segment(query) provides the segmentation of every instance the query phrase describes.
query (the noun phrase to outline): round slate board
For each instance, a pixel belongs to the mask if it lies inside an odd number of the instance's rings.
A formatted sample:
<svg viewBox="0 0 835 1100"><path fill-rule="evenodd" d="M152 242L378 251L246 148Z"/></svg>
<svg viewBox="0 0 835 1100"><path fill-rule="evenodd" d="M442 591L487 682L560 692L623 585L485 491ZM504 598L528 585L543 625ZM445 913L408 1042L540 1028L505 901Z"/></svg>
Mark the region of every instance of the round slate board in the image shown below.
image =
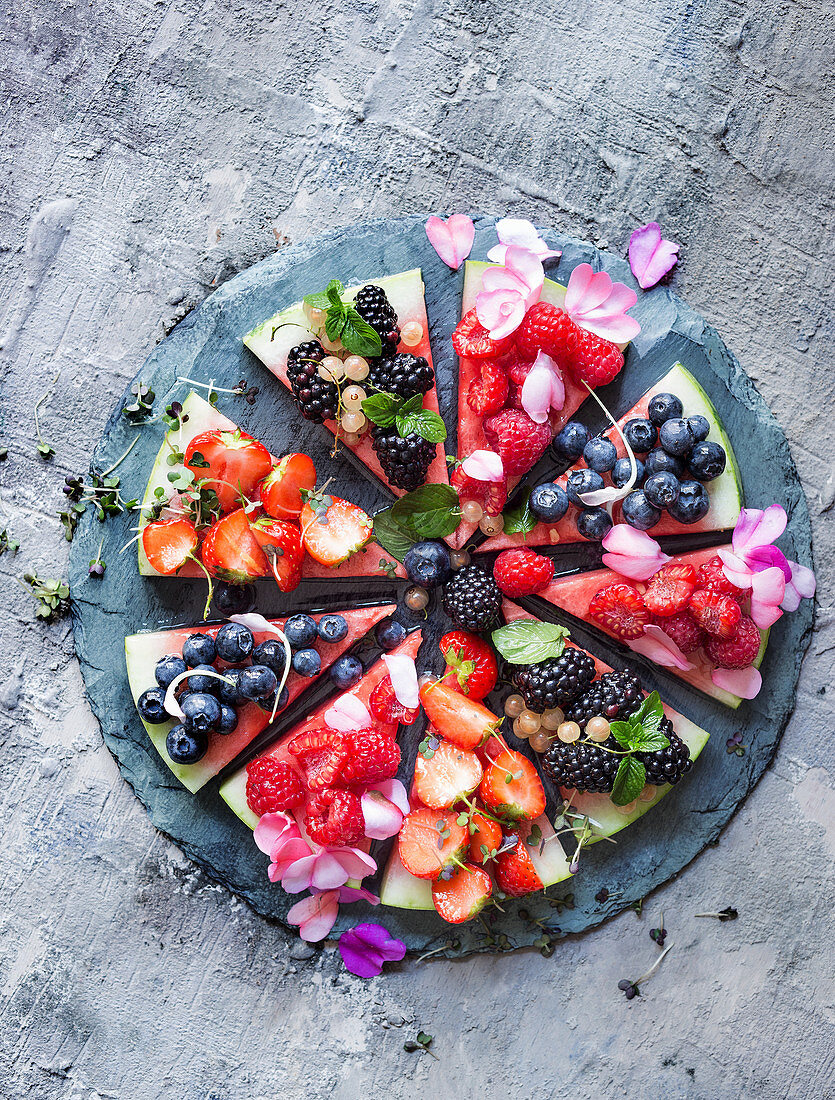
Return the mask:
<svg viewBox="0 0 835 1100"><path fill-rule="evenodd" d="M351 498L373 511L388 501L384 487L353 469L344 449L335 461L330 458L331 436L324 428L301 421L287 393L243 346L240 339L256 322L337 276L347 285L418 266L423 270L441 407L452 434L446 450L454 449L455 362L449 337L457 321L464 273L449 271L429 245L420 218L363 224L280 252L227 282L174 329L149 357L138 376L155 390L157 412L190 389L183 377L233 388L242 377L262 390L253 406L239 396L222 396L218 407L276 452L307 450L321 474L349 482ZM70 574L76 647L90 700L109 748L155 824L216 879L268 917L282 920L293 900L266 879L266 858L256 849L250 833L218 797L216 780L194 797L183 790L159 759L134 711L124 668L123 639L132 632L199 622L205 591L199 582L139 577L133 550L118 552L132 536L133 516L117 517L100 526L88 509L72 545ZM793 708L799 668L812 628L812 602L804 600L798 612L783 617L774 627L763 667L764 686L760 696L732 713L605 638L578 627L573 635L611 665L637 664L647 690L658 687L664 700L713 733L694 770L658 806L619 835L617 847L601 842L585 852L579 876L548 891L560 904L541 895L525 900L524 909L563 934L579 932L616 913L675 874L715 838L768 765ZM779 501L789 513L789 526L780 543L790 557L811 565L811 535L807 508L785 437L752 383L715 331L664 286L640 294L633 312L642 326L620 378L600 394L617 417L677 360L690 369L708 392L727 428L739 459L747 505L763 507ZM490 921L451 928L433 913L343 906L336 933L362 919L379 919L413 951L440 950L450 955L531 945L542 934L536 923L520 919L513 903L504 914L491 910ZM113 413L93 458L93 469L107 469L140 436L120 471L124 496L140 498L161 439L161 424L131 427L120 413L128 394ZM288 599L266 584L259 586L259 610L266 614L387 598L403 589L403 582L365 581L307 582ZM577 263L588 262L631 286L635 283L624 260L546 230L547 243L563 250L561 259L547 274L564 283ZM559 570L594 565L598 549L587 545L554 551ZM494 218L479 218L472 257L481 260L495 240ZM103 535L107 571L103 580L89 579L86 571ZM414 731L404 746L402 778L411 777L418 736ZM725 738L739 730L747 750L742 758L726 753ZM435 639L444 627L443 614L431 606L426 636ZM598 414L589 403L581 414L590 424ZM288 713L288 720L309 708L306 700ZM429 644L421 666L430 665L434 647Z"/></svg>

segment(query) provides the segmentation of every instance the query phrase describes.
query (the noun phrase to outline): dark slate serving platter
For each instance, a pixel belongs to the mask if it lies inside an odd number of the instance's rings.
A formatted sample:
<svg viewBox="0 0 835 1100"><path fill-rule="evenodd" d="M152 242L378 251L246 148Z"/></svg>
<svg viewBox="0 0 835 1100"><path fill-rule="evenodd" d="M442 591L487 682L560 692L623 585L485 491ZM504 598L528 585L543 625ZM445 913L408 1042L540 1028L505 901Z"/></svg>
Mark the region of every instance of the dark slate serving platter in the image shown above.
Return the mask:
<svg viewBox="0 0 835 1100"><path fill-rule="evenodd" d="M252 407L239 396L221 396L218 407L276 452L306 449L322 474L350 486L350 497L372 511L389 502L386 489L344 457L330 458L332 438L324 428L301 421L287 393L243 346L240 338L258 321L337 276L347 284L420 266L423 272L441 405L454 443L455 363L449 338L457 320L464 272L450 272L428 244L421 219L409 218L364 224L283 250L226 283L180 323L152 353L137 376L155 389L157 412L190 389L179 376L233 388L242 377L262 391ZM555 935L581 932L614 914L673 876L715 838L767 767L794 706L799 667L812 629L812 602L804 601L796 614L784 616L774 627L763 667L764 687L759 697L731 712L592 630L577 626L573 636L610 664L638 666L647 690L657 687L667 702L713 733L694 770L657 807L619 835L616 847L603 842L586 851L577 877L523 903L531 918L546 920ZM200 621L205 592L201 582L139 577L133 547L121 554L136 521L128 515L100 525L88 509L72 545L70 574L76 647L88 694L106 743L154 823L206 871L268 918L283 920L293 899L266 879L267 859L256 849L250 833L218 797L216 780L194 797L183 790L157 756L135 712L124 671L123 639L129 633ZM600 394L617 417L678 359L695 374L720 412L740 461L747 505L783 504L790 517L781 545L789 556L811 566L811 536L808 512L786 439L757 390L715 331L664 286L642 293L633 312L643 326L620 378ZM450 955L531 945L542 933L513 903L486 922L451 928L432 913L344 906L336 932L363 919L380 919L415 952L434 950ZM139 433L139 440L119 470L125 497L140 497L163 434L161 424L132 428L121 414L127 393L111 417L91 463L99 471L113 464ZM307 582L288 598L266 584L259 585L259 608L264 614L382 600L403 592L404 582L377 580ZM636 285L624 260L548 230L545 239L564 253L547 274L565 283L576 264L587 261L621 281ZM599 549L584 545L552 551L560 573L595 565ZM482 259L495 240L494 218L478 218L472 258ZM420 730L403 733L403 779L411 775ZM103 580L89 579L86 571L103 535L107 572ZM423 628L431 642L448 626L435 603ZM738 730L748 750L742 758L726 753L725 739ZM306 712L309 701L299 700L285 717L285 724ZM593 424L599 415L590 401L580 415ZM425 644L419 667L430 667L432 646ZM573 907L552 904L572 894ZM322 684L312 690L314 700L324 693ZM679 548L703 541L683 538Z"/></svg>

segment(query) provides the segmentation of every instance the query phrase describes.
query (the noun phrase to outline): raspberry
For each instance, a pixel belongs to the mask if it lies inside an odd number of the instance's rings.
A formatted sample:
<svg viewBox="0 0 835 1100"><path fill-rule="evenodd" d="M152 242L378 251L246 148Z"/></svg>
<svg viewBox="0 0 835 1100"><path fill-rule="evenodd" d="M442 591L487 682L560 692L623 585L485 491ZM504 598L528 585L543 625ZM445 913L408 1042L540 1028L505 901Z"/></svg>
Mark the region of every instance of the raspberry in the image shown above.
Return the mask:
<svg viewBox="0 0 835 1100"><path fill-rule="evenodd" d="M260 817L265 813L283 812L298 806L304 801L305 795L304 789L297 773L287 762L277 760L273 757L267 756L252 760L247 766L246 799L251 810Z"/></svg>
<svg viewBox="0 0 835 1100"><path fill-rule="evenodd" d="M509 348L513 341L512 336L499 340L492 340L489 336L488 331L479 323L475 307L460 320L452 335L452 344L457 355L473 359L481 359L490 358L501 354Z"/></svg>
<svg viewBox="0 0 835 1100"><path fill-rule="evenodd" d="M528 310L516 332L516 345L520 355L530 360L534 359L540 350L554 358L561 367L568 366L573 359L573 351L576 344L578 331L577 327L565 312L556 306L543 302L535 304Z"/></svg>
<svg viewBox="0 0 835 1100"><path fill-rule="evenodd" d="M508 492L507 479L505 478L498 482L489 482L470 478L460 466L455 469L450 478L451 485L458 493L461 503L472 500L477 501L488 515L494 516L500 514L507 500Z"/></svg>
<svg viewBox="0 0 835 1100"><path fill-rule="evenodd" d="M685 610L670 616L653 616L653 623L661 628L675 643L683 654L687 654L693 652L702 646L706 639L705 633L689 612Z"/></svg>
<svg viewBox="0 0 835 1100"><path fill-rule="evenodd" d="M494 565L494 579L503 593L512 598L535 594L547 586L553 578L554 565L551 559L530 549L522 548L506 550L499 554Z"/></svg>
<svg viewBox="0 0 835 1100"><path fill-rule="evenodd" d="M351 784L366 785L395 777L399 766L401 755L399 746L391 734L372 728L367 728L346 734L349 750L349 759L342 772L344 781Z"/></svg>
<svg viewBox="0 0 835 1100"><path fill-rule="evenodd" d="M731 583L725 575L721 558L717 555L699 567L697 575L697 588L708 588L730 596L739 601L744 597L745 592Z"/></svg>
<svg viewBox="0 0 835 1100"><path fill-rule="evenodd" d="M386 676L380 681L371 694L369 701L369 709L373 717L382 723L401 723L409 725L415 721L419 708L407 708L397 700L390 676Z"/></svg>
<svg viewBox="0 0 835 1100"><path fill-rule="evenodd" d="M551 440L551 429L549 423L537 424L523 411L514 409L507 409L486 419L483 425L485 435L489 444L502 458L504 471L507 476L519 476L530 470L544 453Z"/></svg>
<svg viewBox="0 0 835 1100"><path fill-rule="evenodd" d="M469 385L466 396L467 403L472 410L479 415L486 416L497 412L502 409L505 404L508 393L508 377L504 370L493 359L485 359L480 362L481 372Z"/></svg>
<svg viewBox="0 0 835 1100"><path fill-rule="evenodd" d="M591 598L588 611L591 618L623 640L633 640L642 636L650 617L643 599L638 591L630 585L623 583L615 583L601 589Z"/></svg>
<svg viewBox="0 0 835 1100"><path fill-rule="evenodd" d="M742 616L732 637L727 640L717 637L709 637L705 644L705 652L718 668L741 669L750 666L758 654L761 642L760 632L750 617Z"/></svg>
<svg viewBox="0 0 835 1100"><path fill-rule="evenodd" d="M648 610L654 615L663 617L674 615L686 607L696 587L696 572L692 565L673 562L662 567L651 578L644 596L644 602Z"/></svg>
<svg viewBox="0 0 835 1100"><path fill-rule="evenodd" d="M727 640L733 637L741 617L741 610L739 605L731 596L725 595L712 589L697 589L690 598L689 610L696 621L709 634Z"/></svg>
<svg viewBox="0 0 835 1100"><path fill-rule="evenodd" d="M326 728L319 728L297 735L287 745L289 753L295 757L305 774L306 785L310 791L319 791L339 785L342 781L342 772L349 758L348 746L343 735Z"/></svg>
<svg viewBox="0 0 835 1100"><path fill-rule="evenodd" d="M359 842L365 833L365 827L360 798L351 791L327 789L312 797L305 816L305 827L313 842L326 847L351 846Z"/></svg>
<svg viewBox="0 0 835 1100"><path fill-rule="evenodd" d="M593 388L609 383L617 376L623 366L624 360L622 352L615 344L583 329L579 329L573 357L569 364L569 369L577 379L584 381Z"/></svg>

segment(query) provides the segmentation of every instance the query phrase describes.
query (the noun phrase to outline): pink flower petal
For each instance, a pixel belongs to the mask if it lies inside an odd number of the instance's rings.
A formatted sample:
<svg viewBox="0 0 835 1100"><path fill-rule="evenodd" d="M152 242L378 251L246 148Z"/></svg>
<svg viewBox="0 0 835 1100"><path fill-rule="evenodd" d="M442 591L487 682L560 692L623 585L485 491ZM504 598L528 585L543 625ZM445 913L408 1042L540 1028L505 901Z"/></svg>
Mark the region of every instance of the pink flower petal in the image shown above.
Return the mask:
<svg viewBox="0 0 835 1100"><path fill-rule="evenodd" d="M602 545L606 552L603 556L603 564L622 575L634 580L646 580L672 559L663 553L658 543L645 532L638 531L626 524L615 524L603 540Z"/></svg>
<svg viewBox="0 0 835 1100"><path fill-rule="evenodd" d="M565 310L570 314L581 304L594 279L594 272L590 264L585 263L577 266L571 273L565 296Z"/></svg>
<svg viewBox="0 0 835 1100"><path fill-rule="evenodd" d="M766 604L779 605L785 595L785 578L781 570L777 567L771 567L752 575L752 598Z"/></svg>
<svg viewBox="0 0 835 1100"><path fill-rule="evenodd" d="M406 788L400 780L394 778L375 783L373 789L379 791L384 797L397 806L404 816L410 812L410 803L408 794Z"/></svg>
<svg viewBox="0 0 835 1100"><path fill-rule="evenodd" d="M315 863L310 880L311 886L317 890L325 890L334 889L343 885L351 876L343 861L335 850L324 849L315 856Z"/></svg>
<svg viewBox="0 0 835 1100"><path fill-rule="evenodd" d="M674 641L658 625L650 624L645 627L644 637L626 642L630 649L649 658L659 665L686 670L692 669L693 665L688 660Z"/></svg>
<svg viewBox="0 0 835 1100"><path fill-rule="evenodd" d="M712 672L711 679L715 685L741 698L752 699L759 693L762 685L762 677L758 670L750 665L747 669L736 670L717 668Z"/></svg>
<svg viewBox="0 0 835 1100"><path fill-rule="evenodd" d="M390 936L386 929L377 924L361 924L342 934L338 942L338 947L347 970L361 977L372 977L381 973L384 962L401 960L405 955L405 943Z"/></svg>
<svg viewBox="0 0 835 1100"><path fill-rule="evenodd" d="M365 826L365 836L371 839L383 840L393 836L398 833L403 822L404 816L400 809L376 790L368 790L361 796L361 803Z"/></svg>
<svg viewBox="0 0 835 1100"><path fill-rule="evenodd" d="M501 457L494 451L480 449L475 451L463 461L462 466L463 472L469 477L479 481L490 482L500 482L505 478Z"/></svg>
<svg viewBox="0 0 835 1100"><path fill-rule="evenodd" d="M324 721L330 728L342 732L348 732L363 729L373 724L370 713L364 703L354 694L347 692L336 699L334 703L324 714Z"/></svg>
<svg viewBox="0 0 835 1100"><path fill-rule="evenodd" d="M496 230L500 243L489 250L487 259L500 264L505 264L508 246L514 245L528 250L542 260L560 256L562 252L549 249L530 221L508 217L500 219L496 225Z"/></svg>
<svg viewBox="0 0 835 1100"><path fill-rule="evenodd" d="M498 340L510 335L518 328L525 314L525 301L521 294L503 289L497 289L493 291L481 291L476 298L476 309L479 322L487 329L492 339Z"/></svg>
<svg viewBox="0 0 835 1100"><path fill-rule="evenodd" d="M339 888L339 903L352 903L360 901L364 901L372 906L376 906L380 904L381 899L370 891L362 887L351 887L346 885Z"/></svg>
<svg viewBox="0 0 835 1100"><path fill-rule="evenodd" d="M751 588L752 572L744 560L727 549L721 548L716 551L723 564L723 573L731 583L742 589Z"/></svg>
<svg viewBox="0 0 835 1100"><path fill-rule="evenodd" d="M754 572L760 572L771 567L778 567L782 572L787 582L791 580L792 569L789 563L782 551L778 547L771 545L767 545L744 550L744 557L747 565Z"/></svg>
<svg viewBox="0 0 835 1100"><path fill-rule="evenodd" d="M522 407L532 421L538 424L543 424L547 421L551 406L551 374L547 367L541 364L534 363L524 380L520 396Z"/></svg>
<svg viewBox="0 0 835 1100"><path fill-rule="evenodd" d="M293 818L284 813L275 812L262 815L254 830L253 835L256 843L260 850L270 856L274 847L279 841L294 838L300 838L301 834Z"/></svg>
<svg viewBox="0 0 835 1100"><path fill-rule="evenodd" d="M294 860L284 867L281 876L281 883L284 890L289 893L300 893L304 890L309 889L313 883L313 876L319 856L310 852L308 855ZM279 868L277 863L270 866L270 878L274 881L272 873L274 867Z"/></svg>
<svg viewBox="0 0 835 1100"><path fill-rule="evenodd" d="M471 253L474 237L474 225L471 219L465 215L457 214L449 217L446 222L438 216L430 216L425 225L426 233L430 243L444 263L452 269L457 270L465 258Z"/></svg>
<svg viewBox="0 0 835 1100"><path fill-rule="evenodd" d="M347 847L329 848L329 854L337 859L348 873L348 878L355 879L361 879L377 871L377 863L368 854L356 848Z"/></svg>
<svg viewBox="0 0 835 1100"><path fill-rule="evenodd" d="M631 269L640 286L645 290L655 286L664 275L677 263L680 246L672 241L663 239L659 223L651 222L633 232L630 238L628 254Z"/></svg>
<svg viewBox="0 0 835 1100"><path fill-rule="evenodd" d="M402 654L383 654L383 660L388 670L395 696L401 705L408 708L416 708L419 703L419 694L417 676L414 660L409 656Z"/></svg>
<svg viewBox="0 0 835 1100"><path fill-rule="evenodd" d="M525 300L526 308L530 308L539 298L544 282L544 270L540 258L529 250L514 245L508 248L505 264L506 270L518 278L528 290Z"/></svg>
<svg viewBox="0 0 835 1100"><path fill-rule="evenodd" d="M816 587L815 574L810 568L803 566L796 562L789 562L792 573L791 579L786 585L785 595L781 605L782 609L789 612L797 610L802 598L811 598L815 595Z"/></svg>
<svg viewBox="0 0 835 1100"><path fill-rule="evenodd" d="M287 913L287 923L299 926L301 938L308 942L318 942L324 939L332 929L337 917L340 894L339 890L330 890L323 893L309 896L296 903Z"/></svg>
<svg viewBox="0 0 835 1100"><path fill-rule="evenodd" d="M733 549L740 556L743 551L771 544L784 532L787 522L786 511L780 505L773 505L764 510L756 509L742 509L734 530L732 538Z"/></svg>
<svg viewBox="0 0 835 1100"><path fill-rule="evenodd" d="M589 264L580 264L571 274L566 292L565 309L573 321L586 330L615 343L624 343L634 338L640 331L640 324L625 312L638 301L635 292L623 284L614 284L606 272L594 272Z"/></svg>

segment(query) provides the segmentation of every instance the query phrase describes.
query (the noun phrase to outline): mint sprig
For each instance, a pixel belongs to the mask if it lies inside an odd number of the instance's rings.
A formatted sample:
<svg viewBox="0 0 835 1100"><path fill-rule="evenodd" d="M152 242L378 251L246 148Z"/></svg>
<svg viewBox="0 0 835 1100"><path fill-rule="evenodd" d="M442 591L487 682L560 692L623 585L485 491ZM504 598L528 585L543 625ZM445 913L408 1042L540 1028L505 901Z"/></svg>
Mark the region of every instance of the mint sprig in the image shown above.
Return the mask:
<svg viewBox="0 0 835 1100"><path fill-rule="evenodd" d="M411 433L415 433L431 443L445 442L447 435L445 425L438 413L423 408L423 395L418 393L407 399L394 394L378 392L364 399L362 403L362 409L368 419L377 425L386 428L395 427L401 438L405 438Z"/></svg>
<svg viewBox="0 0 835 1100"><path fill-rule="evenodd" d="M331 280L323 293L307 295L303 301L308 307L326 310L325 331L328 339L333 342L340 341L345 349L351 353L365 357L375 357L381 355L381 337L362 317L353 305L342 298L345 288L339 280Z"/></svg>
<svg viewBox="0 0 835 1100"><path fill-rule="evenodd" d="M518 665L533 664L552 658L557 658L562 654L569 631L564 627L556 624L533 620L518 620L492 632L492 643L498 651L509 663Z"/></svg>
<svg viewBox="0 0 835 1100"><path fill-rule="evenodd" d="M402 563L415 541L414 537L393 518L390 507L376 514L373 518L374 532L373 536L375 541L393 557Z"/></svg>
<svg viewBox="0 0 835 1100"><path fill-rule="evenodd" d="M444 538L456 529L460 521L460 503L457 492L451 486L442 484L426 484L402 497L391 507L391 515L397 525L416 540L438 538Z"/></svg>
<svg viewBox="0 0 835 1100"><path fill-rule="evenodd" d="M503 514L504 524L503 530L505 534L528 534L537 524L538 520L530 508L531 489L527 489L522 500L517 507L506 509Z"/></svg>
<svg viewBox="0 0 835 1100"><path fill-rule="evenodd" d="M661 731L661 723L664 717L660 696L656 690L644 700L638 710L625 721L611 722L610 733L625 751L618 768L611 797L615 805L626 805L636 799L647 782L645 766L635 757L634 753L650 753L662 750L669 746L669 740Z"/></svg>

